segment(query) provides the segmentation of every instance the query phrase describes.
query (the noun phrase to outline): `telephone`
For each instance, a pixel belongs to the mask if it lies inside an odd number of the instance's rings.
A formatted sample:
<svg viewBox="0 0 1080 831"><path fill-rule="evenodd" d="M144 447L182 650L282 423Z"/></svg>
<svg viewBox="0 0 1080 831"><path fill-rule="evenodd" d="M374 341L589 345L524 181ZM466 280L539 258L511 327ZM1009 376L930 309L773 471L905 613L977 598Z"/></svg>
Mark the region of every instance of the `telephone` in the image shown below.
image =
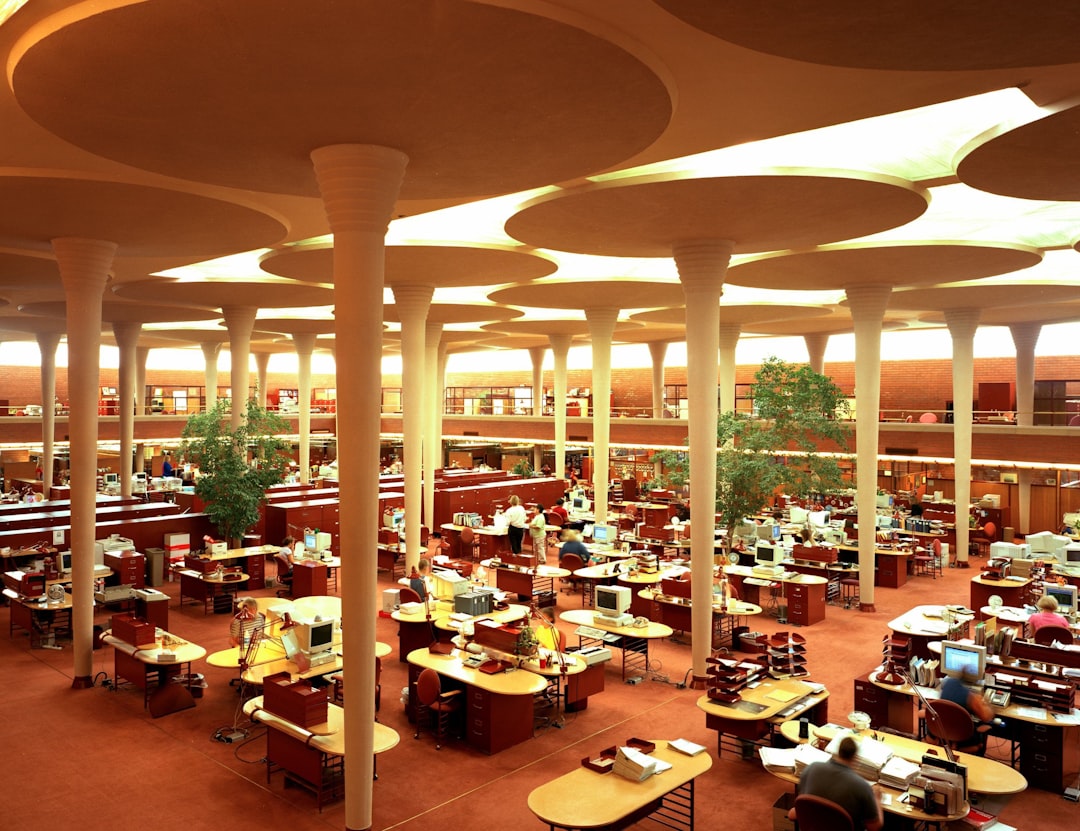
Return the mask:
<svg viewBox="0 0 1080 831"><path fill-rule="evenodd" d="M993 689L986 689L984 692L984 698L993 706L1005 708L1009 705L1010 695L1008 691Z"/></svg>
<svg viewBox="0 0 1080 831"><path fill-rule="evenodd" d="M649 624L649 620L642 616L637 616L632 620L631 626L635 628L646 628Z"/></svg>

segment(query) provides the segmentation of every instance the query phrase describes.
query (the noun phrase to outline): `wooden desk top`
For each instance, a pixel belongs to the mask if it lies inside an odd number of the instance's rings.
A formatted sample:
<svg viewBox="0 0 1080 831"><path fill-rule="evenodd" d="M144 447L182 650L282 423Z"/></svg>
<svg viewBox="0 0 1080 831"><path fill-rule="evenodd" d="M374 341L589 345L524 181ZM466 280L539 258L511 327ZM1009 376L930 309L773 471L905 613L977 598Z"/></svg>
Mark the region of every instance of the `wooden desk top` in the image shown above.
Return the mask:
<svg viewBox="0 0 1080 831"><path fill-rule="evenodd" d="M973 577L971 582L979 584L990 588L1001 589L1019 589L1026 588L1031 582L1031 578L1025 578L1022 580L1016 580L1006 579L1002 580L985 577L980 574Z"/></svg>
<svg viewBox="0 0 1080 831"><path fill-rule="evenodd" d="M946 607L941 605L921 605L911 609L888 623L889 628L897 633L940 637L946 634L948 627L941 616L943 611ZM970 621L975 615L957 615L956 620L960 622Z"/></svg>
<svg viewBox="0 0 1080 831"><path fill-rule="evenodd" d="M206 657L208 665L223 668L239 668L240 662L240 648L235 646L212 653ZM284 649L275 642L263 640L259 643L254 654L252 664L262 664L278 660L284 656Z"/></svg>
<svg viewBox="0 0 1080 831"><path fill-rule="evenodd" d="M1019 793L1027 787L1027 780L1020 772L1007 765L988 758L957 752L957 761L968 768L968 787L970 791L981 794L1000 795ZM890 747L894 754L918 764L924 754L929 753L945 758L943 748L896 735L870 731L877 739ZM811 737L818 736L829 741L841 728L835 725L822 726L811 726ZM789 741L798 742L798 722L788 722L781 726L781 732Z"/></svg>
<svg viewBox="0 0 1080 831"><path fill-rule="evenodd" d="M635 782L610 772L603 774L579 766L569 772L534 789L528 796L528 807L543 823L568 828L596 828L614 825L630 814L709 770L713 764L709 751L690 756L669 749L665 740L655 740L656 748L652 755L671 764L673 769L651 776L643 782ZM597 753L604 741L597 735L594 740Z"/></svg>
<svg viewBox="0 0 1080 831"><path fill-rule="evenodd" d="M484 526L476 527L456 525L451 523L445 523L440 526L441 530L452 531L459 533L467 528L477 535L496 536L505 536L509 533L506 528L496 528L489 526Z"/></svg>
<svg viewBox="0 0 1080 831"><path fill-rule="evenodd" d="M457 652L451 655L442 655L431 653L426 647L411 651L407 657L409 663L422 668L430 668L445 676L477 688L501 695L534 695L544 690L547 685L546 679L530 671L516 670L491 674L484 673L463 664Z"/></svg>
<svg viewBox="0 0 1080 831"><path fill-rule="evenodd" d="M117 649L148 665L157 666L165 666L176 665L201 659L207 655L205 648L166 632L161 636L170 638L177 642L170 650L177 656L172 660L159 660L159 647L156 643L153 648L140 648L122 641L111 634L111 630L105 630L101 639Z"/></svg>
<svg viewBox="0 0 1080 831"><path fill-rule="evenodd" d="M635 571L618 575L618 582L625 583L631 585L643 586L654 585L660 582L667 577L674 576L673 572L678 573L688 573L685 566L681 566L676 568L662 568L656 572Z"/></svg>
<svg viewBox="0 0 1080 831"><path fill-rule="evenodd" d="M590 580L600 579L617 576L616 571L620 564L627 562L627 559L618 559L614 560L610 560L605 563L592 565L578 569L573 572L574 576Z"/></svg>
<svg viewBox="0 0 1080 831"><path fill-rule="evenodd" d="M212 573L199 575L199 579L208 584L223 585L230 585L242 582L249 579L249 575L245 573L235 574L222 574L220 575Z"/></svg>
<svg viewBox="0 0 1080 831"><path fill-rule="evenodd" d="M593 609L574 609L560 613L560 619L576 625L583 625L590 626L603 631L629 638L663 638L670 637L674 631L670 626L650 621L646 627L615 626L595 620Z"/></svg>
<svg viewBox="0 0 1080 831"><path fill-rule="evenodd" d="M479 615L468 619L469 621L494 620L500 623L508 623L528 618L529 614L529 608L521 604L509 604L507 609L501 610L494 610L490 613ZM460 631L465 621L457 621L448 614L444 614L432 620L437 628L447 631Z"/></svg>
<svg viewBox="0 0 1080 831"><path fill-rule="evenodd" d="M308 617L321 616L324 620L331 617L340 620L342 616L342 602L339 596L327 596L312 595L291 600L295 615L302 617Z"/></svg>
<svg viewBox="0 0 1080 831"><path fill-rule="evenodd" d="M32 612L39 612L63 610L72 608L72 596L70 591L65 592L64 600L60 601L53 601L49 600L41 602L33 601L22 598L13 592L4 591L5 595L11 599ZM15 595L12 599L11 595Z"/></svg>
<svg viewBox="0 0 1080 831"><path fill-rule="evenodd" d="M557 662L546 667L541 667L537 658L528 658L521 663L521 669L544 677L552 677L559 676L563 670ZM573 675L579 674L587 670L589 665L584 658L572 653L563 653L567 656L566 667L566 675Z"/></svg>
<svg viewBox="0 0 1080 831"><path fill-rule="evenodd" d="M712 603L713 615L748 616L760 614L763 610L759 605L739 600L730 612L719 603ZM689 598L672 597L664 594L654 589L641 589L638 595L644 599L674 606L684 606L691 609L692 604Z"/></svg>
<svg viewBox="0 0 1080 831"><path fill-rule="evenodd" d="M799 702L803 704L800 709L804 710L828 698L828 691L815 692L813 687L806 683L797 679L767 679L751 689L744 689L741 693L742 700L763 706L760 712L752 712L733 706L726 706L710 699L706 695L699 698L696 703L698 708L709 714L736 721L763 721L775 718L783 711Z"/></svg>
<svg viewBox="0 0 1080 831"><path fill-rule="evenodd" d="M730 575L736 575L744 577L754 577L769 580L773 582L792 583L807 585L818 585L827 583L828 579L822 576L796 573L792 576L781 578L754 573L751 566L735 565L728 565L723 567L724 573Z"/></svg>
<svg viewBox="0 0 1080 831"><path fill-rule="evenodd" d="M504 563L497 565L492 565L490 559L481 561L481 565L490 572L494 570L501 570L529 574L543 578L558 578L570 576L571 572L567 569L561 567L542 564L534 566L523 566Z"/></svg>
<svg viewBox="0 0 1080 831"><path fill-rule="evenodd" d="M287 672L295 679L309 679L340 671L344 665L341 655L335 655L335 660L301 671L295 662L283 657L264 663L253 665L242 673L241 677L244 682L255 685L262 685L266 676L281 672Z"/></svg>
<svg viewBox="0 0 1080 831"><path fill-rule="evenodd" d="M331 732L318 734L294 724L262 708L263 696L258 696L245 703L243 710L246 715L284 733L306 742L310 746L330 755L345 756L344 737L344 709L333 704L328 705L328 721L324 728ZM374 726L373 752L377 754L387 751L397 745L400 739L397 732L383 724L376 722Z"/></svg>

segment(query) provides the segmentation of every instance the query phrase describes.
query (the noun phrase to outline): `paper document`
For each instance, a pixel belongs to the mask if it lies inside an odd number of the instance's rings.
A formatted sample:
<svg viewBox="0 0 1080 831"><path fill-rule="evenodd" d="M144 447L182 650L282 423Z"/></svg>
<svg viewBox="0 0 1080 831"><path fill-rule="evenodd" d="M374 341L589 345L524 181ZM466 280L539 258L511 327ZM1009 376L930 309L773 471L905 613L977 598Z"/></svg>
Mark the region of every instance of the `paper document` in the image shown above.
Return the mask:
<svg viewBox="0 0 1080 831"><path fill-rule="evenodd" d="M795 768L795 748L776 748L763 746L758 748L759 755L764 766L792 770Z"/></svg>
<svg viewBox="0 0 1080 831"><path fill-rule="evenodd" d="M767 698L780 702L787 702L797 698L799 694L785 690L777 689L767 694Z"/></svg>
<svg viewBox="0 0 1080 831"><path fill-rule="evenodd" d="M681 738L669 742L669 747L679 752L692 756L705 751L705 746Z"/></svg>

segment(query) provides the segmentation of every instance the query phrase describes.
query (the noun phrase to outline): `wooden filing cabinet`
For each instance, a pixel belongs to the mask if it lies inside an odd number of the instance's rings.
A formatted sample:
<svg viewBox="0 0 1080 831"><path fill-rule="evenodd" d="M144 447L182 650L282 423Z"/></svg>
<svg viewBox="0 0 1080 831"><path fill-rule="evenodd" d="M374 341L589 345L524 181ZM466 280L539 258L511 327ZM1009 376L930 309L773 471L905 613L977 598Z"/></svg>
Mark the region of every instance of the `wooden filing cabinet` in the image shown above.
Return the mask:
<svg viewBox="0 0 1080 831"><path fill-rule="evenodd" d="M890 691L871 682L868 673L854 679L854 709L868 714L871 719L871 725L876 728L888 727L907 733L913 733L915 729L915 701L913 697L897 691Z"/></svg>
<svg viewBox="0 0 1080 831"><path fill-rule="evenodd" d="M294 598L310 596L323 596L327 594L327 568L325 564L306 561L295 564L293 572L292 593Z"/></svg>
<svg viewBox="0 0 1080 831"><path fill-rule="evenodd" d="M106 552L104 558L104 564L113 571L117 583L121 585L129 585L135 588L145 588L145 573L144 554L130 551L119 551L117 552Z"/></svg>
<svg viewBox="0 0 1080 831"><path fill-rule="evenodd" d="M488 754L494 754L532 737L533 723L533 697L529 695L500 695L468 685L466 689L466 738L469 744Z"/></svg>
<svg viewBox="0 0 1080 831"><path fill-rule="evenodd" d="M907 580L907 565L910 558L889 554L877 554L875 558L876 565L875 578L875 586L898 588L905 584Z"/></svg>
<svg viewBox="0 0 1080 831"><path fill-rule="evenodd" d="M238 560L234 563L242 566L245 573L249 575L248 587L250 591L264 588L265 584L266 556L261 552L256 555L249 556L241 560Z"/></svg>
<svg viewBox="0 0 1080 831"><path fill-rule="evenodd" d="M805 584L786 582L785 587L785 594L787 601L787 620L792 625L809 625L824 620L825 614L825 583Z"/></svg>
<svg viewBox="0 0 1080 831"><path fill-rule="evenodd" d="M1061 792L1064 787L1063 765L1064 759L1063 730L1060 726L1015 720L1016 739L1020 748L1019 769L1028 781L1043 789L1053 792Z"/></svg>

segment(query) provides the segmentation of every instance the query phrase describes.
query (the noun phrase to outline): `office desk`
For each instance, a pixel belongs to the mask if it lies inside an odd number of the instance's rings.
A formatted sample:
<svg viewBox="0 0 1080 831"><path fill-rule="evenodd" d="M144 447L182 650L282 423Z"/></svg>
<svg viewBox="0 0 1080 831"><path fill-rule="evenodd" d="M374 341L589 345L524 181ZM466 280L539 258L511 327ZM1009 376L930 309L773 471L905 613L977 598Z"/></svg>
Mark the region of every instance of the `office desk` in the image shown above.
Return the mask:
<svg viewBox="0 0 1080 831"><path fill-rule="evenodd" d="M508 534L506 529L497 530L491 527L470 527L479 550L479 560L485 560L510 552ZM460 526L449 523L440 525L444 540L450 545L450 556L463 559L474 559L474 552L470 550L466 551L461 541L461 533L467 526Z"/></svg>
<svg viewBox="0 0 1080 831"><path fill-rule="evenodd" d="M909 638L911 643L911 655L930 660L932 654L929 645L931 641L939 641L946 637L951 625L946 623L942 616L946 609L944 605L920 605L889 621L888 626L892 632ZM969 622L974 618L973 614L955 614L955 625L959 627L961 636L966 638Z"/></svg>
<svg viewBox="0 0 1080 831"><path fill-rule="evenodd" d="M294 564L293 570L292 591L293 597L298 599L309 596L327 596L327 566L319 561L304 560Z"/></svg>
<svg viewBox="0 0 1080 831"><path fill-rule="evenodd" d="M639 593L640 597L651 603L649 618L669 626L676 631L692 634L692 605L690 599L666 595L655 589L642 589ZM737 601L730 612L717 603L712 604L711 624L712 628L711 644L714 649L731 642L736 625L744 625L747 617L761 614L762 608L758 605L742 601Z"/></svg>
<svg viewBox="0 0 1080 831"><path fill-rule="evenodd" d="M619 584L627 586L631 589L631 606L629 612L636 617L650 617L653 611L651 602L640 596L640 590L657 586L664 578L673 576L673 573L685 573L685 567L680 567L676 570L670 567L666 567L653 572L644 571L640 570L619 574L617 579Z"/></svg>
<svg viewBox="0 0 1080 831"><path fill-rule="evenodd" d="M295 597L291 602L293 615L308 618L320 617L324 619L333 618L340 621L342 617L342 602L340 597L327 595L325 591L321 594Z"/></svg>
<svg viewBox="0 0 1080 831"><path fill-rule="evenodd" d="M202 574L190 569L180 570L181 581L178 605L182 606L186 598L202 604L206 615L212 606L217 611L219 601L224 605L228 597L228 611L232 611L232 596L249 577L246 573L225 575L209 574Z"/></svg>
<svg viewBox="0 0 1080 831"><path fill-rule="evenodd" d="M594 604L594 590L596 585L612 585L617 581L619 569L628 561L624 559L615 559L604 563L591 565L575 570L572 575L582 581L582 608L592 608Z"/></svg>
<svg viewBox="0 0 1080 831"><path fill-rule="evenodd" d="M454 619L448 612L433 618L432 622L437 629L449 632L459 632L464 628L465 624L470 622L474 623L481 620L493 620L505 625L506 624L529 619L529 607L521 604L507 604L507 608L479 615L463 620Z"/></svg>
<svg viewBox="0 0 1080 831"><path fill-rule="evenodd" d="M735 585L736 591L743 600L761 605L761 587L745 582L747 578L763 579L780 585L783 595L787 601L787 622L792 625L811 625L825 619L825 603L828 580L824 577L796 572L789 572L791 576L782 578L765 576L754 573L751 567L739 565L724 566L724 571Z"/></svg>
<svg viewBox="0 0 1080 831"><path fill-rule="evenodd" d="M603 692L605 671L603 662L590 665L581 657L569 652L565 675L557 662L542 668L536 658L524 659L519 668L548 679L557 679L559 699L565 702L565 709L569 712L579 711L588 708L588 696Z"/></svg>
<svg viewBox="0 0 1080 831"><path fill-rule="evenodd" d="M166 632L161 637L175 642L172 648L175 658L164 661L159 655L159 644L144 648L127 643L113 636L110 629L102 634L102 640L114 647L114 673L117 680L122 679L144 690L144 708L148 708L154 718L196 706L190 691L191 663L206 656L206 649ZM172 682L173 677L180 675L186 665L188 682L185 686Z"/></svg>
<svg viewBox="0 0 1080 831"><path fill-rule="evenodd" d="M432 654L426 647L408 653L410 701L409 710L410 720L415 720L415 710L411 707L416 695L415 685L421 671L426 668L433 669L455 686L465 688L465 730L467 743L488 754L493 754L526 740L533 736L533 696L543 691L547 685L546 679L535 673L519 670L490 675L464 665L456 651L453 655Z"/></svg>
<svg viewBox="0 0 1080 831"><path fill-rule="evenodd" d="M758 686L741 691L741 700L731 705L710 699L704 694L695 703L706 715L706 727L718 731L717 757L721 756L725 737L734 740L728 747L744 752L747 742L761 744L770 741L777 726L787 721L805 716L817 725L827 720L828 690L817 692L808 683L795 679L765 679Z"/></svg>
<svg viewBox="0 0 1080 831"><path fill-rule="evenodd" d="M978 575L971 579L970 594L970 609L979 610L990 603L990 597L996 595L1001 598L1003 606L1023 606L1032 581L1027 578L1020 580L998 580ZM979 619L984 619L980 612Z"/></svg>
<svg viewBox="0 0 1080 831"><path fill-rule="evenodd" d="M1007 765L989 758L956 752L957 762L966 766L968 790L976 794L993 795L1007 795L1022 792L1027 786L1027 780L1022 774ZM942 747L896 735L870 731L877 739L890 747L894 754L910 761L919 763L925 753L945 758ZM842 728L836 725L815 726L811 730L811 736L827 742ZM798 737L798 722L781 725L781 732L784 738L794 743L805 742Z"/></svg>
<svg viewBox="0 0 1080 831"><path fill-rule="evenodd" d="M5 594L10 601L9 637L13 637L16 627L28 632L31 648L41 646L45 635L61 630L71 631L72 598L70 592L65 592L63 601L36 602L10 595L15 593L6 589Z"/></svg>
<svg viewBox="0 0 1080 831"><path fill-rule="evenodd" d="M694 780L712 767L712 758L706 751L691 757L670 749L664 740L654 740L656 747L652 755L671 764L673 769L649 777L644 782L634 782L613 773L601 774L581 766L531 791L527 800L530 810L552 829L623 828L648 816L656 815L657 821L668 827L694 829Z"/></svg>
<svg viewBox="0 0 1080 831"><path fill-rule="evenodd" d="M244 713L267 726L267 783L276 767L284 771L287 778L315 794L320 813L325 802L339 800L344 797L344 767L345 747L344 732L345 716L343 708L332 704L328 705L328 720L325 733L318 735L262 708L262 695L245 702ZM377 721L374 725L373 751L376 755L397 746L400 737L397 732Z"/></svg>
<svg viewBox="0 0 1080 831"><path fill-rule="evenodd" d="M622 650L622 678L626 681L628 670L643 674L649 671L648 649L650 639L671 637L674 629L664 624L649 621L646 627L618 626L596 621L593 611L584 609L566 611L560 614L560 619L576 625L591 627L616 636L618 640L612 644L593 638L579 636L579 645L616 645Z"/></svg>
<svg viewBox="0 0 1080 831"><path fill-rule="evenodd" d="M489 583L493 575L495 586L500 590L530 598L540 595L553 595L555 590L554 580L570 576L571 572L567 569L540 564L534 567L510 565L505 564L492 566L489 559L481 563L488 571Z"/></svg>

